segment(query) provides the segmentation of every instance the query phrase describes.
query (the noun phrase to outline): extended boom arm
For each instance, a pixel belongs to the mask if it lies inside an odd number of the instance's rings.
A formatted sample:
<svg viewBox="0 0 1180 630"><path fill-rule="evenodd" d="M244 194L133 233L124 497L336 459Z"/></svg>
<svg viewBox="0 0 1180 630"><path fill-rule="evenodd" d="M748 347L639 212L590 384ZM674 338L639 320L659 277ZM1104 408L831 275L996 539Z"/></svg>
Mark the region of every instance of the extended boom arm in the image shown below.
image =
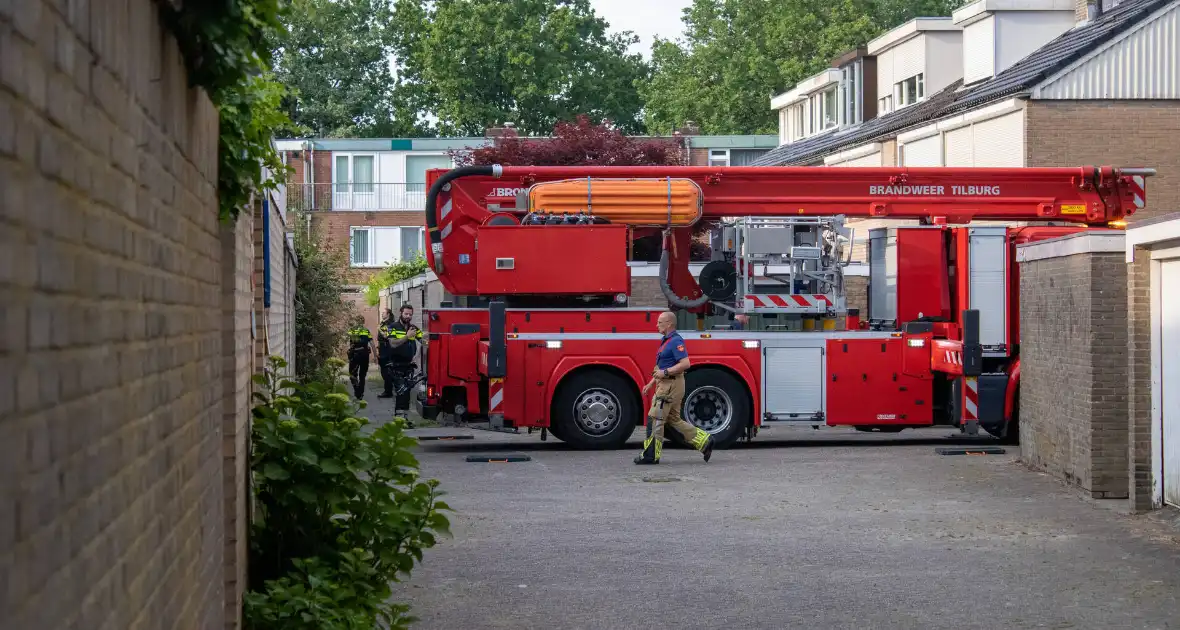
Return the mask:
<svg viewBox="0 0 1180 630"><path fill-rule="evenodd" d="M428 261L448 291L457 295L481 295L474 263L478 233L482 226L518 226L527 208L517 208L518 195L540 182L575 179L689 179L702 191L702 217L834 215L933 220L942 219L949 223L965 223L973 220L1062 221L1099 226L1124 219L1145 203L1144 178L1155 173L1150 169L1121 169L1107 167L1035 168L650 167L532 167L470 166L449 171L433 170L428 173L429 190L425 210L429 244ZM687 229L677 229L669 238L678 244L682 255L672 257L673 272L687 272Z"/></svg>

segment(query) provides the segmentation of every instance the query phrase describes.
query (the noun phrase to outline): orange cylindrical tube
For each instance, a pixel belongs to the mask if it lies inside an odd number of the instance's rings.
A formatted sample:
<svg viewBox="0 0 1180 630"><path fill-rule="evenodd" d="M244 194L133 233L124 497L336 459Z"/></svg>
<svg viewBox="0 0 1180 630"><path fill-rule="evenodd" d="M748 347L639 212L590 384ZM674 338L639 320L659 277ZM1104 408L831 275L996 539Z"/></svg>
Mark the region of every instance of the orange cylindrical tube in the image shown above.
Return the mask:
<svg viewBox="0 0 1180 630"><path fill-rule="evenodd" d="M657 179L600 179L588 178L539 183L531 187L528 194L530 211L558 214L589 214L606 219L610 222L638 226L663 227L681 227L693 225L700 219L702 211L702 192L693 180L679 178Z"/></svg>

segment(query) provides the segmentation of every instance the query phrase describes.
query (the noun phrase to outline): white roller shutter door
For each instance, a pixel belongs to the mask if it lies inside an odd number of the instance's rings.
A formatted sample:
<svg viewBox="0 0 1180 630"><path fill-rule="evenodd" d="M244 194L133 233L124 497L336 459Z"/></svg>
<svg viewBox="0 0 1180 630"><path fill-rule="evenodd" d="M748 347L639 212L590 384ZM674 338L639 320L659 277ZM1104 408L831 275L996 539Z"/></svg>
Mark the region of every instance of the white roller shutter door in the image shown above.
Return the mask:
<svg viewBox="0 0 1180 630"><path fill-rule="evenodd" d="M881 152L874 152L867 155L834 164L831 166L848 167L878 167L882 165Z"/></svg>
<svg viewBox="0 0 1180 630"><path fill-rule="evenodd" d="M963 35L964 83L968 84L991 77L994 73L995 39L995 21L993 17L989 17L965 27Z"/></svg>
<svg viewBox="0 0 1180 630"><path fill-rule="evenodd" d="M969 167L974 165L973 130L971 125L947 131L944 136L945 150L945 165L949 167Z"/></svg>
<svg viewBox="0 0 1180 630"><path fill-rule="evenodd" d="M942 143L940 135L936 134L932 136L904 144L902 153L903 161L903 166L942 166Z"/></svg>
<svg viewBox="0 0 1180 630"><path fill-rule="evenodd" d="M895 47L893 51L894 66L893 77L893 82L896 83L922 72L925 67L925 37L914 37L913 38ZM892 94L893 84L886 86L879 86L889 90L888 94Z"/></svg>
<svg viewBox="0 0 1180 630"><path fill-rule="evenodd" d="M1160 263L1159 285L1152 288L1159 293L1160 342L1160 385L1162 392L1161 424L1162 434L1158 439L1162 440L1162 490L1164 503L1180 507L1180 397L1173 394L1180 391L1180 260L1167 260Z"/></svg>
<svg viewBox="0 0 1180 630"><path fill-rule="evenodd" d="M974 167L1023 167L1025 161L1023 111L1019 111L974 124Z"/></svg>

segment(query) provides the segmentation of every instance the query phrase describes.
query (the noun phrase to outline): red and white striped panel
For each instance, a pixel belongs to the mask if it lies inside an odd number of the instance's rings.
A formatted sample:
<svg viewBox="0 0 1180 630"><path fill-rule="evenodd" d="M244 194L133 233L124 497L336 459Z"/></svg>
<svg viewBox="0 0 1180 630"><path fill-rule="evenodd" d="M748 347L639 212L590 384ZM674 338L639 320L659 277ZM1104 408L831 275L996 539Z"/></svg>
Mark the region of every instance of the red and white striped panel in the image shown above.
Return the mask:
<svg viewBox="0 0 1180 630"><path fill-rule="evenodd" d="M978 383L978 377L970 376L963 378L963 424L973 421L978 421L979 416L978 407L979 402Z"/></svg>
<svg viewBox="0 0 1180 630"><path fill-rule="evenodd" d="M1145 180L1143 176L1138 175L1132 176L1130 188L1133 193L1134 202L1136 209L1142 209L1145 204Z"/></svg>
<svg viewBox="0 0 1180 630"><path fill-rule="evenodd" d="M962 366L961 352L948 350L944 352L944 362L950 364L955 365Z"/></svg>
<svg viewBox="0 0 1180 630"><path fill-rule="evenodd" d="M492 378L489 382L489 414L502 413L502 407L504 394L503 389L503 379L497 378Z"/></svg>
<svg viewBox="0 0 1180 630"><path fill-rule="evenodd" d="M824 309L834 306L830 298L822 294L748 294L745 299L754 308L807 310Z"/></svg>

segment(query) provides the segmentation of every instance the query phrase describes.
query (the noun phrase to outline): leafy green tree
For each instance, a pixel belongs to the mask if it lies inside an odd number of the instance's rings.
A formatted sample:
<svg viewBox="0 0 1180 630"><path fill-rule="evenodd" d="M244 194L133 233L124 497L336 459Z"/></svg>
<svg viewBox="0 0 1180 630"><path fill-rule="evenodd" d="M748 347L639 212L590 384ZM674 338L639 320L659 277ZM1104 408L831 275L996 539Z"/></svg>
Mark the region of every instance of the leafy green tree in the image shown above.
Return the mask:
<svg viewBox="0 0 1180 630"><path fill-rule="evenodd" d="M578 114L587 114L594 120L610 119L626 134L642 130L641 105L637 85L647 79L648 69L641 56L626 51L637 39L632 33L608 34L608 24L595 13L588 0L396 0L393 13L393 48L399 64L399 80L394 101L401 110L428 112L436 119L436 130L443 135L481 135L487 126L512 121L524 134L546 134L558 120L571 120Z"/></svg>
<svg viewBox="0 0 1180 630"><path fill-rule="evenodd" d="M778 126L769 104L770 97L829 66L831 59L916 16L947 16L959 0L696 0L684 12L685 36L681 41L656 40L652 49L653 78L642 87L648 132L667 134L687 120L696 121L705 133L774 133Z"/></svg>
<svg viewBox="0 0 1180 630"><path fill-rule="evenodd" d="M391 66L391 29L392 11L388 0L292 0L284 16L286 32L276 36L274 62L276 76L291 92L286 104L292 119L306 133L321 137L381 137L422 135L424 127L418 124L416 112L405 113L395 109L393 98L395 82Z"/></svg>
<svg viewBox="0 0 1180 630"><path fill-rule="evenodd" d="M348 267L346 252L342 250L323 247L317 230L295 229L294 242L299 265L296 277L295 312L296 335L295 342L295 373L299 379L305 381L320 375L331 359L342 354L349 317L352 313L351 305L343 301L340 297L346 286L344 272ZM293 225L303 225L303 217L297 216Z"/></svg>

